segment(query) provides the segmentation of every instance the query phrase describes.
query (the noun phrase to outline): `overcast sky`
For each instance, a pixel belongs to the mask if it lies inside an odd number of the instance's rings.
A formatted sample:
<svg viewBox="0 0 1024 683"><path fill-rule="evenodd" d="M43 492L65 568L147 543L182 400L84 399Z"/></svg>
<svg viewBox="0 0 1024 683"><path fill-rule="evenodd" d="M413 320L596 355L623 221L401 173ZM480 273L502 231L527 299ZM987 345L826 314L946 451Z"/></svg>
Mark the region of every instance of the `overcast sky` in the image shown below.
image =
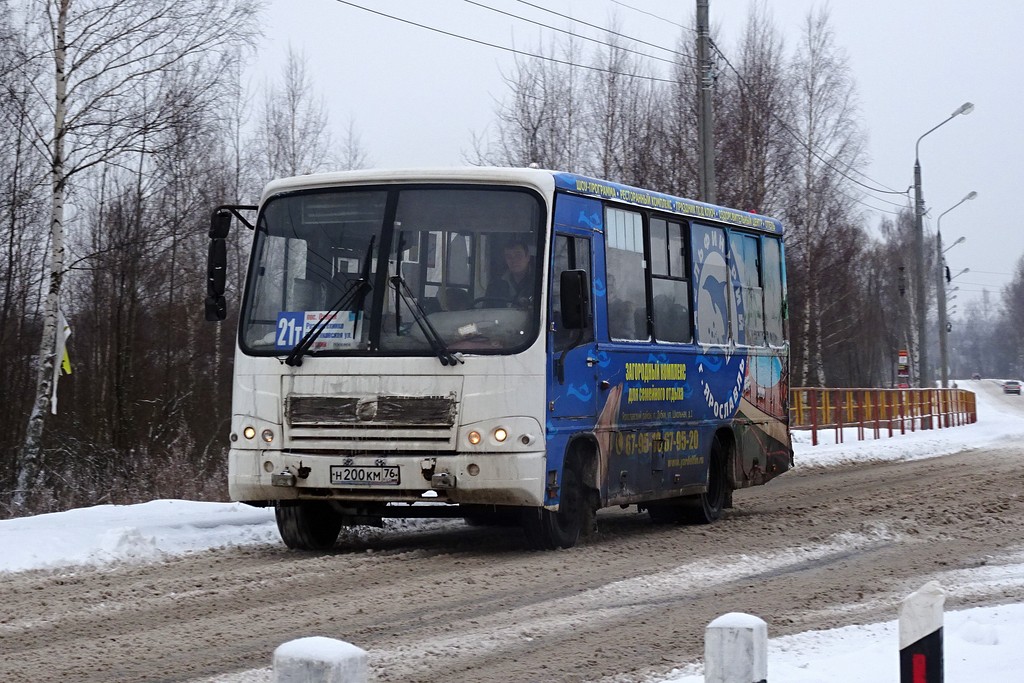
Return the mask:
<svg viewBox="0 0 1024 683"><path fill-rule="evenodd" d="M972 271L957 278L959 314L967 297L978 299L983 287L998 295L1024 252L1024 228L1012 217L1024 189L1024 146L1019 109L1024 93L1024 4L1018 0L834 0L828 4L838 44L847 51L860 94L863 127L869 136L868 184L904 191L912 185L915 140L968 100L977 106L971 114L953 119L926 137L920 147L924 195L929 211L925 229L934 232L937 217L974 189L979 195L942 218L943 241L947 246L963 235L968 239L945 254L954 274L967 266ZM254 85L279 72L289 45L306 54L317 89L325 95L337 139L351 116L375 167L461 165L472 148L473 134L486 134L497 102L507 93L501 75L510 71L514 55L386 18L333 0L269 0L266 18L267 31L254 67ZM353 0L354 4L489 43L532 51L540 40L547 44L557 34L461 0ZM622 33L671 48L683 31L671 22L690 25L696 0L538 0L534 3L589 23L607 27L615 19ZM710 0L710 13L722 50L732 60L750 5L750 0ZM809 0L770 2L773 19L792 49L808 10L823 3ZM597 38L597 31L514 0L478 0L484 5ZM861 199L868 205L893 211L887 201L905 202L904 197L869 193ZM873 227L883 214L866 208Z"/></svg>

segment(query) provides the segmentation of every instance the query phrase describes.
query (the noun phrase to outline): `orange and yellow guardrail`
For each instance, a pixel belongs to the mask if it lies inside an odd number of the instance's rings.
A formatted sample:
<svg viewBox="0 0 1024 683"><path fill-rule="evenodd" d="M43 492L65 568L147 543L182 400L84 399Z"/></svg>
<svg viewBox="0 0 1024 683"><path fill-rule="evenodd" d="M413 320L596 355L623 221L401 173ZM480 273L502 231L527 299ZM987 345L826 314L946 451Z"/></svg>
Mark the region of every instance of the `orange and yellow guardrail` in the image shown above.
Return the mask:
<svg viewBox="0 0 1024 683"><path fill-rule="evenodd" d="M857 428L857 439L862 441L870 430L877 440L885 430L891 438L897 431L901 434L919 429L946 428L977 422L976 396L973 392L961 389L861 389L839 388L790 388L790 429L811 430L813 445L817 445L819 430L835 429L836 443L843 442L843 428Z"/></svg>

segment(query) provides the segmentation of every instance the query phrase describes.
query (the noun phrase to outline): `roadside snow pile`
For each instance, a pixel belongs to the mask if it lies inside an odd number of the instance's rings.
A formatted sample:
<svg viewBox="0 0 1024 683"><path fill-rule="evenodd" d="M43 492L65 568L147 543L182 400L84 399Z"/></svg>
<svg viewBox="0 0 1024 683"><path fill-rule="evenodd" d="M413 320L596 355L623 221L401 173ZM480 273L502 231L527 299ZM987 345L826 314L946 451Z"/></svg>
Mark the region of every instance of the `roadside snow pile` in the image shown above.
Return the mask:
<svg viewBox="0 0 1024 683"><path fill-rule="evenodd" d="M9 520L0 521L0 547L5 548L0 563L0 571L16 571L84 565L100 566L121 562L154 562L168 556L221 547L280 542L272 509L261 509L238 503L213 503L178 500L158 500L136 505L103 505Z"/></svg>

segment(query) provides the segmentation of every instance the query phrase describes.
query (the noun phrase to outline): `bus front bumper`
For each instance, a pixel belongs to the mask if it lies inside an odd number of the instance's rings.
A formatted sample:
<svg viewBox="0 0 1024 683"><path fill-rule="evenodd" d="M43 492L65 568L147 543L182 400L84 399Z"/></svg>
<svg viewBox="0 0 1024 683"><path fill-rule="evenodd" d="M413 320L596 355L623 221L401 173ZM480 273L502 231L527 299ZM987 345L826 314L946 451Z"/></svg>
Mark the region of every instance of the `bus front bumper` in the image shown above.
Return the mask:
<svg viewBox="0 0 1024 683"><path fill-rule="evenodd" d="M483 453L444 455L422 454L388 454L355 456L291 453L276 451L231 449L229 453L229 495L235 501L332 500L362 502L420 502L429 501L474 504L520 506L543 506L546 475L545 452Z"/></svg>

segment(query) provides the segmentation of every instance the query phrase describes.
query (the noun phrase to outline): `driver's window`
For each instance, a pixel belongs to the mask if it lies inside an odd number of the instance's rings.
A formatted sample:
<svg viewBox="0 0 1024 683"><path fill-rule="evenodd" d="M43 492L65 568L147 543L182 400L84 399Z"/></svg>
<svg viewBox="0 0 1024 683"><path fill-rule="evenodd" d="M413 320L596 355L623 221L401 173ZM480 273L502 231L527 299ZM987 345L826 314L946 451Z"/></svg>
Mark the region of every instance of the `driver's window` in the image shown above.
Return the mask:
<svg viewBox="0 0 1024 683"><path fill-rule="evenodd" d="M560 292L560 279L562 271L571 270L584 270L587 274L587 282L592 283L590 239L563 235L556 235L553 249L551 279L549 287L552 330L552 347L554 351L560 351L574 341L578 332L574 330L563 330L561 323ZM593 326L589 325L583 332L582 342L593 340Z"/></svg>

